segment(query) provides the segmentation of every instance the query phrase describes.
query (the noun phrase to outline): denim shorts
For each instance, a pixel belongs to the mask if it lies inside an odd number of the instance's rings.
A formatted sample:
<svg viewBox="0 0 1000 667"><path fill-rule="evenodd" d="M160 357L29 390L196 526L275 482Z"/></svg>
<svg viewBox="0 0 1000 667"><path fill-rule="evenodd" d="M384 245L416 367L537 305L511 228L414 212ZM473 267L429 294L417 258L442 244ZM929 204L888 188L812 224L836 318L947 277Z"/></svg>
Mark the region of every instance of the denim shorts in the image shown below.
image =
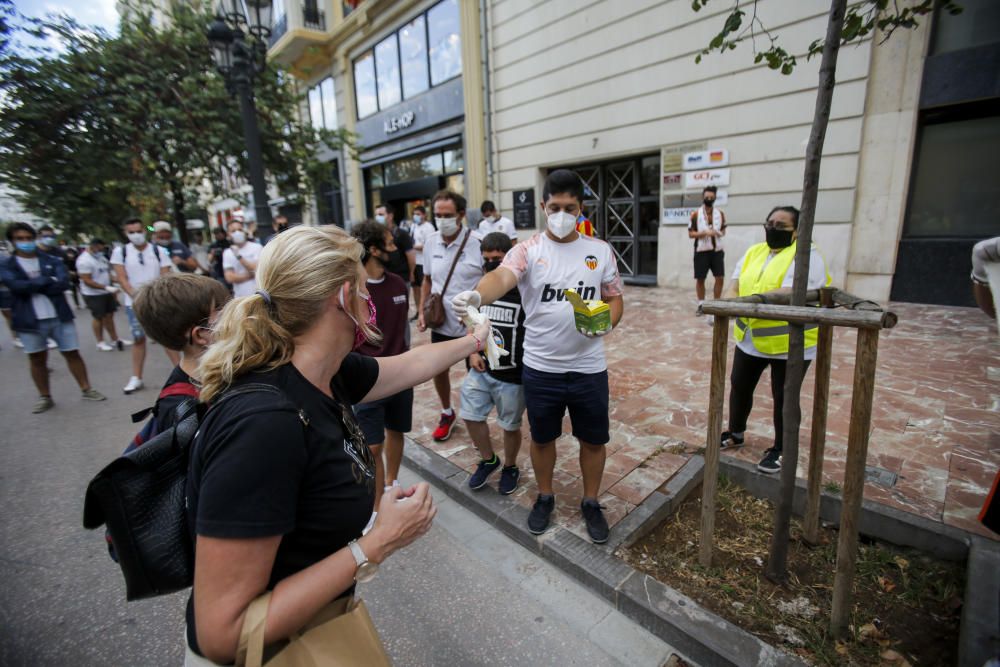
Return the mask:
<svg viewBox="0 0 1000 667"><path fill-rule="evenodd" d="M135 314L132 306L125 306L125 309L132 337L136 342L145 338L145 334Z"/></svg>
<svg viewBox="0 0 1000 667"><path fill-rule="evenodd" d="M73 321L62 322L57 318L45 318L38 321L38 332L17 331L18 337L23 344L25 353L30 354L47 351L47 340L52 339L57 343L60 352L68 352L78 350L79 346L76 329Z"/></svg>
<svg viewBox="0 0 1000 667"><path fill-rule="evenodd" d="M484 422L495 405L497 410L497 424L505 431L520 431L525 405L525 392L523 386L515 383L504 382L495 378L487 372L470 370L463 382L460 393L461 403L458 413L461 418L470 421Z"/></svg>
<svg viewBox="0 0 1000 667"><path fill-rule="evenodd" d="M572 434L580 440L592 445L604 445L610 440L609 425L609 391L607 370L592 375L574 372L552 373L538 371L525 366L522 375L528 417L532 439L537 443L548 443L558 438L562 433L562 420L568 408L572 429Z"/></svg>
<svg viewBox="0 0 1000 667"><path fill-rule="evenodd" d="M414 391L410 388L388 397L372 402L356 404L353 409L368 445L381 445L384 441L384 430L387 429L403 433L409 432L412 428L412 408Z"/></svg>

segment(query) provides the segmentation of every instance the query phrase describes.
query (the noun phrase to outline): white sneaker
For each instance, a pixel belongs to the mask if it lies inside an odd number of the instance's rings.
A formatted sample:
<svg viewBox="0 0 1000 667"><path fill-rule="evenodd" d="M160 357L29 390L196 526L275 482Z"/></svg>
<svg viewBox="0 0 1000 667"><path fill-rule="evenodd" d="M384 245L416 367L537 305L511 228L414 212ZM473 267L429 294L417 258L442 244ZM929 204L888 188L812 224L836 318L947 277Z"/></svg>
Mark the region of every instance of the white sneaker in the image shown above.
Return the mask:
<svg viewBox="0 0 1000 667"><path fill-rule="evenodd" d="M103 341L99 341L96 346L98 350L103 351L114 351L115 348L108 344Z"/></svg>
<svg viewBox="0 0 1000 667"><path fill-rule="evenodd" d="M119 351L123 350L125 347L133 345L133 341L124 339L119 339L113 342Z"/></svg>
<svg viewBox="0 0 1000 667"><path fill-rule="evenodd" d="M53 340L49 339L47 343L48 350L49 349L55 349L58 347L58 343L57 343Z"/></svg>
<svg viewBox="0 0 1000 667"><path fill-rule="evenodd" d="M124 394L130 394L144 387L143 381L139 378L135 376L132 376L129 381L123 389Z"/></svg>
<svg viewBox="0 0 1000 667"><path fill-rule="evenodd" d="M21 340L20 339L15 337L13 340L13 343L14 347L19 348L23 348L24 346Z"/></svg>

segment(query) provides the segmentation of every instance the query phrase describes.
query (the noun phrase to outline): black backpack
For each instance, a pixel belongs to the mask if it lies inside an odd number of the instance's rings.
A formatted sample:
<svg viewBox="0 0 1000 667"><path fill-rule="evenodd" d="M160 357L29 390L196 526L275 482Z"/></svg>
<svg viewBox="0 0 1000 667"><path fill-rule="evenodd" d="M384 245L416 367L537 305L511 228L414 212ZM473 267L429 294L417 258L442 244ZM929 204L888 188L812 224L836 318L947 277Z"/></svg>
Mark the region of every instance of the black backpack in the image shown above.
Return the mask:
<svg viewBox="0 0 1000 667"><path fill-rule="evenodd" d="M189 399L177 407L179 417L175 425L114 460L93 478L87 488L84 507L83 526L88 529L96 529L105 524L125 579L127 601L172 593L193 585L194 549L186 514L186 486L191 446L200 425L210 407ZM256 392L271 392L284 398L284 393L272 384L246 383L228 390L212 403L214 407L235 396ZM309 423L304 413L289 404L281 408L296 412L305 424Z"/></svg>

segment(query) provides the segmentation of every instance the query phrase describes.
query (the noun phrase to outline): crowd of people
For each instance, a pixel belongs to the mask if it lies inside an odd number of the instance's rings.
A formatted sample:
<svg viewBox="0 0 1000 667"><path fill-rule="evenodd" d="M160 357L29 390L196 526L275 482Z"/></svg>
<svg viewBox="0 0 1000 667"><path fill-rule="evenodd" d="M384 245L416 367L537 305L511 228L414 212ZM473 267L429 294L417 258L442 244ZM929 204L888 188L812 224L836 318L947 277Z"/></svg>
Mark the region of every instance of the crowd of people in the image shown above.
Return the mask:
<svg viewBox="0 0 1000 667"><path fill-rule="evenodd" d="M560 169L548 175L541 195L545 229L524 240L491 201L483 202L478 230L468 225L465 197L444 189L399 225L391 206L377 206L374 219L353 225L349 233L335 226L292 226L279 218L277 234L261 245L237 218L213 232L214 243L193 249L176 240L170 223L157 222L151 241L141 220L128 219L121 228L127 242L113 247L96 237L74 258L58 254L55 231L15 222L6 231L15 252L0 259L1 307L28 361L39 396L34 413L53 407L46 357L51 345L60 350L86 401L106 400L89 381L67 297L75 272L99 351L132 350L132 373L123 393L142 390L147 337L162 345L174 365L154 407L161 426L171 425L180 396L197 395L209 406L192 448L185 506L196 547L194 586L187 610L187 666L232 662L249 603L271 590L264 639L277 646L333 602L353 594L355 583L372 577L379 563L429 530L436 509L425 482L405 489L398 480L406 433L413 428L414 386L432 379L441 410L432 438L444 442L460 417L481 459L467 484L480 491L499 470L498 491L507 495L518 489L522 420L526 413L530 435L530 461L538 489L526 525L534 535L547 531L555 507L554 468L565 415L579 448L581 514L592 542L605 543L610 530L598 497L610 437L608 368L603 337L619 327L626 307L615 254L584 215L584 188L576 173ZM720 445L742 447L758 378L770 368L776 439L758 466L766 474L781 470L781 395L788 352L788 323L743 318L736 321L728 426ZM778 206L764 219L764 241L750 247L731 272L729 294L742 296L791 288L799 213L793 206ZM713 187L704 189L702 206L690 216L697 298L703 300L708 270L715 276L714 296L721 296L725 272L722 242L727 226ZM596 331L577 327L566 290L608 304L610 326ZM813 246L808 288L831 284L822 253ZM132 340L120 338L113 319L122 297ZM465 365L457 412L452 404L451 368ZM430 329L430 343L411 348L411 321L422 332ZM503 441L498 449L492 440L487 420L494 411ZM816 330L806 330L806 360L815 355Z"/></svg>

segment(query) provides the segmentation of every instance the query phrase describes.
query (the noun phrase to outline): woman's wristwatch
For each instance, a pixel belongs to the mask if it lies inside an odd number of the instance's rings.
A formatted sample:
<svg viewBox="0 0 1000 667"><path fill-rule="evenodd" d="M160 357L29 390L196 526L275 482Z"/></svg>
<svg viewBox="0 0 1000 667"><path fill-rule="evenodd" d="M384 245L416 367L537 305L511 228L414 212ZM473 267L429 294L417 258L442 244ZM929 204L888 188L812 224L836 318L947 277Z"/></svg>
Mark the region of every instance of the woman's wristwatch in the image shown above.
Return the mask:
<svg viewBox="0 0 1000 667"><path fill-rule="evenodd" d="M356 540L352 540L348 546L354 558L357 568L354 579L356 583L366 583L372 580L376 575L379 567L376 563L369 561L363 550Z"/></svg>

